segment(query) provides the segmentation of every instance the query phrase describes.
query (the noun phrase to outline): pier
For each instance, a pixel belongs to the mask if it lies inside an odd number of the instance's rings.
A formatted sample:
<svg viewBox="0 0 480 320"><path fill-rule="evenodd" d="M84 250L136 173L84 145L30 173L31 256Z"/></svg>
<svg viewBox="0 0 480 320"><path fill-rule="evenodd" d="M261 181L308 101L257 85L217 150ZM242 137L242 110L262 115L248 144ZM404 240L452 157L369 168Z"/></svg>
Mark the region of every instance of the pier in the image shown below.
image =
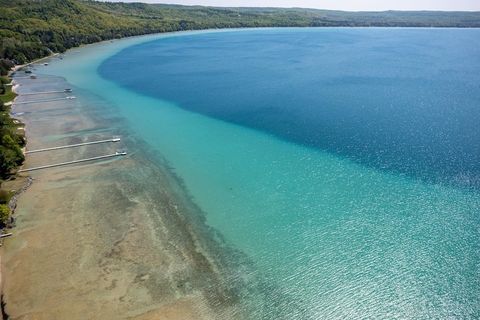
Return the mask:
<svg viewBox="0 0 480 320"><path fill-rule="evenodd" d="M17 171L19 172L26 172L43 169L56 167L86 162L105 159L121 156L123 156L127 154L127 152L118 152L118 151L113 154L111 154L100 156L83 159L70 161L59 163L41 166L31 168L21 169Z"/></svg>
<svg viewBox="0 0 480 320"><path fill-rule="evenodd" d="M16 102L13 104L17 105L24 104L28 104L41 103L58 101L63 100L71 100L77 98L74 96L67 96L69 97L59 98L50 99L42 100L36 100L32 101Z"/></svg>
<svg viewBox="0 0 480 320"><path fill-rule="evenodd" d="M13 80L22 79L36 79L31 77L33 76L34 77L36 77L36 75L35 74L31 74L28 76L13 76Z"/></svg>
<svg viewBox="0 0 480 320"><path fill-rule="evenodd" d="M20 93L21 96L29 96L33 95L48 94L66 93L70 93L73 91L70 89L66 89L64 90L50 91L38 92L24 93Z"/></svg>
<svg viewBox="0 0 480 320"><path fill-rule="evenodd" d="M97 141L87 142L61 146L45 148L27 151L24 153L27 154L36 153L62 149L71 148L89 145L114 142L118 142L122 139L118 138L113 138L111 139L99 140Z"/></svg>

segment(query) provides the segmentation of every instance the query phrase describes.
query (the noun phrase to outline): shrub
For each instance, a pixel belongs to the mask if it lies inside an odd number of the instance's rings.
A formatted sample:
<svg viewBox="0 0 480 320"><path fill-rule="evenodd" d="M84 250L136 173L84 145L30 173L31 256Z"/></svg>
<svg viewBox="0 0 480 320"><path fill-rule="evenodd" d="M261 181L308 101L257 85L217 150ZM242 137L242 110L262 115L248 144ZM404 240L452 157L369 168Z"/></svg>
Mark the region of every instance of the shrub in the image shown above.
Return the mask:
<svg viewBox="0 0 480 320"><path fill-rule="evenodd" d="M1 222L4 226L7 223L10 217L10 212L11 214L10 208L5 204L0 204L0 224Z"/></svg>
<svg viewBox="0 0 480 320"><path fill-rule="evenodd" d="M0 188L0 204L6 204L10 201L11 195L11 193L5 190L1 190Z"/></svg>

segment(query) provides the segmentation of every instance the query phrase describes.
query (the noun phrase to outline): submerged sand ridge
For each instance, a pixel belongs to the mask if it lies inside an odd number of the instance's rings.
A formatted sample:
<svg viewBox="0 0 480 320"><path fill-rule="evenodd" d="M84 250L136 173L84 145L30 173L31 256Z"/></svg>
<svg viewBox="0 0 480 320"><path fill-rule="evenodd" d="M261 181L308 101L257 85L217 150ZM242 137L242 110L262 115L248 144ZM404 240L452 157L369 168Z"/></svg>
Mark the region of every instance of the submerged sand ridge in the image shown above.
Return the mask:
<svg viewBox="0 0 480 320"><path fill-rule="evenodd" d="M240 307L242 278L236 276L222 255L222 245L205 235L209 233L201 215L193 213L197 209L183 191L181 185L165 166L161 167L150 161L139 152L133 152L128 157L100 162L54 168L31 172L34 182L28 191L20 197L16 213L17 223L14 237L6 241L2 250L3 288L6 310L11 319L238 319L247 317ZM29 149L82 142L122 134L119 129L108 125L111 119L94 116L99 111L80 97L76 99L14 106L13 112L19 113L26 126ZM25 167L66 161L114 152L120 146L109 144L68 149L29 155ZM34 80L27 79L17 80L20 84L18 102L45 98L40 95L22 96L22 93L43 91L68 87L62 78L42 76Z"/></svg>

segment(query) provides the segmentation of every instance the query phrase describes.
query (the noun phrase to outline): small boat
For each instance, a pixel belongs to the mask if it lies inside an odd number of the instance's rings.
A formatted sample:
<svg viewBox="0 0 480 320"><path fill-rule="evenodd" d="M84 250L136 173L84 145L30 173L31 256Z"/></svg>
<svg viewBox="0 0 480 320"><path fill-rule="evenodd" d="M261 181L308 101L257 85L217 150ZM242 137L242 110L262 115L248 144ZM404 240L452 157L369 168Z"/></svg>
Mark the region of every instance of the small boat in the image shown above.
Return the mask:
<svg viewBox="0 0 480 320"><path fill-rule="evenodd" d="M72 92L72 89L71 88L68 88L64 89L64 92Z"/></svg>

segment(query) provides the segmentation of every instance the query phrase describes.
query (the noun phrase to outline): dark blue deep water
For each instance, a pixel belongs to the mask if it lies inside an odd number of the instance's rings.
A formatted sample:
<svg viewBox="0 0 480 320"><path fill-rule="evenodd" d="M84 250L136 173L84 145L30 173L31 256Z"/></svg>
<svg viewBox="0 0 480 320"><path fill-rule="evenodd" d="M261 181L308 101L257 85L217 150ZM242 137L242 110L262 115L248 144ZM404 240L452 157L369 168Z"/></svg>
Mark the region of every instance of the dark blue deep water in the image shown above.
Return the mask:
<svg viewBox="0 0 480 320"><path fill-rule="evenodd" d="M138 92L173 102L183 108L240 125L260 130L289 141L334 153L372 167L421 178L429 181L476 187L480 185L480 30L440 29L380 29L311 29L261 30L253 32L209 33L163 39L130 47L107 60L99 69L102 76Z"/></svg>

